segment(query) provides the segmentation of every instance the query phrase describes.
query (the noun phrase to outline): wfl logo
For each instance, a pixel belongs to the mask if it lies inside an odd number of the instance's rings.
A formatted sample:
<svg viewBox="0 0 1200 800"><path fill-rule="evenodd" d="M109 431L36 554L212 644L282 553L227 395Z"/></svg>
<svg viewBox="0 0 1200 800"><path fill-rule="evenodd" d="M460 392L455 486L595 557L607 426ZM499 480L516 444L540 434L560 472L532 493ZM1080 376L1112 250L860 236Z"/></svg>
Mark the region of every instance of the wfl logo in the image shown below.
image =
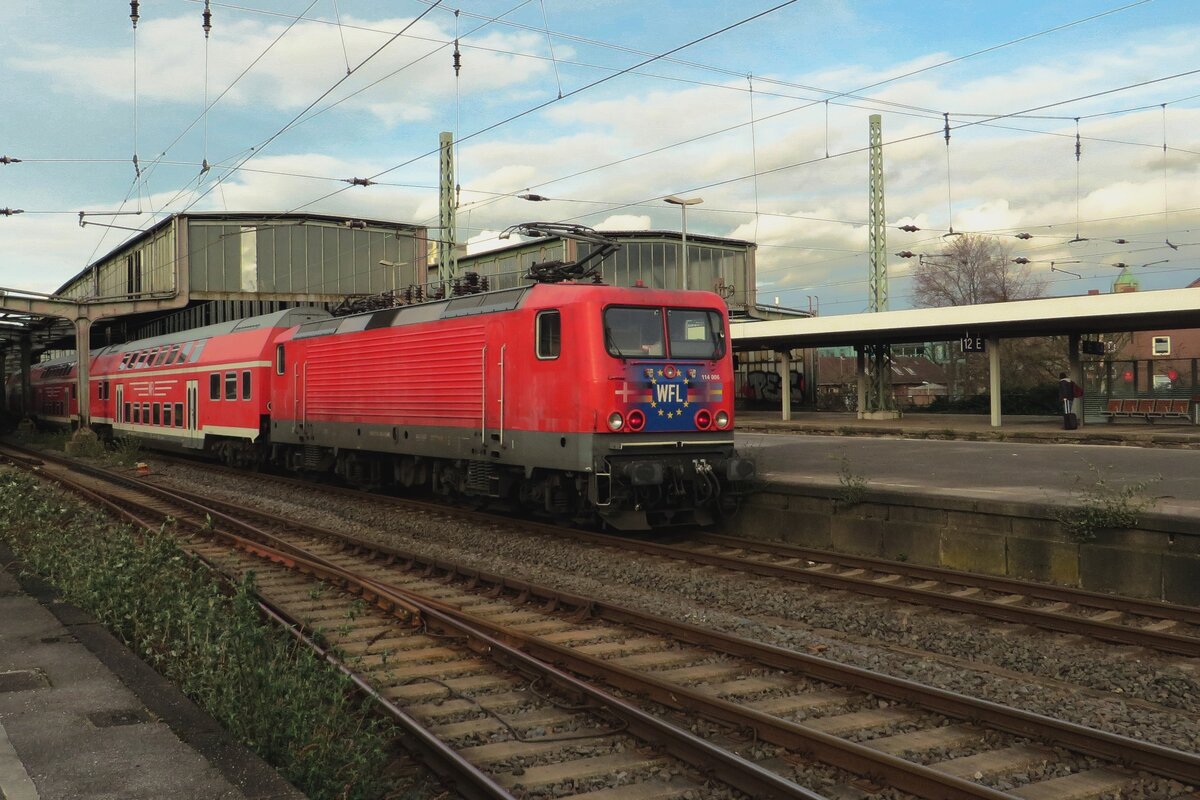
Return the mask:
<svg viewBox="0 0 1200 800"><path fill-rule="evenodd" d="M686 389L691 380L682 374L675 366L669 364L658 370L646 369L645 373L653 386L653 398L650 403L651 408L657 416L667 419L682 417L685 409L690 406ZM674 382L679 377L681 382Z"/></svg>

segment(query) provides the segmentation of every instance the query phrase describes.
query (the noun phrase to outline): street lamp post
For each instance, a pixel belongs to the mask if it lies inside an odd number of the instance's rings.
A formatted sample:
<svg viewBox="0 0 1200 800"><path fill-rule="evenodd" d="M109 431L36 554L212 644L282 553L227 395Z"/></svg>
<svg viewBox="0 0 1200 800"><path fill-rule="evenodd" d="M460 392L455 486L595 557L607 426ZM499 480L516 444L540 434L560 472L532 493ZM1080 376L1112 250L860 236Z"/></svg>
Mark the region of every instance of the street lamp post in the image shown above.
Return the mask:
<svg viewBox="0 0 1200 800"><path fill-rule="evenodd" d="M703 199L698 197L690 198L681 198L677 196L668 196L663 199L667 203L680 206L682 215L681 240L681 256L680 260L681 278L679 285L683 290L688 290L688 268L686 211L688 206L695 205L702 203Z"/></svg>

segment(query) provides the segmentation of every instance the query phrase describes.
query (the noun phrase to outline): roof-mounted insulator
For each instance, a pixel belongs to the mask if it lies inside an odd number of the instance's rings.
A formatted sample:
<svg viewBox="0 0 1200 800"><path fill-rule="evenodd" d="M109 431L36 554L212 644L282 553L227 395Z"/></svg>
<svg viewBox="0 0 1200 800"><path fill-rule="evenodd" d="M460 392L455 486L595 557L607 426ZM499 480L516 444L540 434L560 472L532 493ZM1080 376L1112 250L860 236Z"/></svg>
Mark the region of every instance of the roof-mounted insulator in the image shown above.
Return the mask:
<svg viewBox="0 0 1200 800"><path fill-rule="evenodd" d="M453 60L453 66L456 77L459 76L462 64L461 61L461 53L459 47L459 41L456 37L454 45Z"/></svg>
<svg viewBox="0 0 1200 800"><path fill-rule="evenodd" d="M140 18L139 11L139 4L138 0L131 0L130 5L131 10L130 13L130 19L131 19L133 28L136 29Z"/></svg>
<svg viewBox="0 0 1200 800"><path fill-rule="evenodd" d="M22 160L18 158L14 158L6 156L0 156L0 165L7 165L17 163L21 163Z"/></svg>
<svg viewBox="0 0 1200 800"><path fill-rule="evenodd" d="M346 226L351 229L366 229L366 222L362 220L346 220Z"/></svg>
<svg viewBox="0 0 1200 800"><path fill-rule="evenodd" d="M209 0L205 0L204 9L202 13L202 27L206 39L208 39L211 31L212 26L211 22L212 16Z"/></svg>
<svg viewBox="0 0 1200 800"><path fill-rule="evenodd" d="M362 186L364 187L376 184L376 182L368 178L363 178L356 177L349 179L342 179L343 181L355 186Z"/></svg>
<svg viewBox="0 0 1200 800"><path fill-rule="evenodd" d="M20 209L0 208L0 215L5 216L11 216L24 213L24 210Z"/></svg>

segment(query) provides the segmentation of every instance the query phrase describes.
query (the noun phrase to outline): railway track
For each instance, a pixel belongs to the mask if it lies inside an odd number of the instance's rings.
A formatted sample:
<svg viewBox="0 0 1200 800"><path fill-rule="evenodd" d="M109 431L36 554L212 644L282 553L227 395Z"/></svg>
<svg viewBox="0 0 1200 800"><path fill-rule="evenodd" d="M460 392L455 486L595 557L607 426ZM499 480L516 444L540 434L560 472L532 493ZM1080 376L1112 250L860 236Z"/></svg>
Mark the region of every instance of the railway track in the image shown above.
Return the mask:
<svg viewBox="0 0 1200 800"><path fill-rule="evenodd" d="M788 651L661 619L625 608L385 548L212 499L193 497L208 513L253 518L258 538L269 538L283 552L303 552L323 566L365 578L378 596L380 588L419 607L420 619L435 611L514 649L668 709L682 725L712 727L696 717L723 722L710 736L733 752L758 752L762 772L784 780L809 758L920 797L1017 797L1034 798L1133 796L1162 788L1159 780L1186 783L1200 782L1200 758ZM393 634L368 628L345 640L349 652L374 675L403 663L425 681L445 670L471 670L474 663L458 656L446 665L435 661L410 664L408 648L392 650ZM444 713L470 716L441 723L456 735L507 738L507 748L489 740L487 753L537 753L523 751L508 723L455 700L437 705ZM336 621L339 612L281 578L263 586L325 615L309 619L309 624ZM736 731L754 731L754 738L780 749L766 757ZM439 644L423 642L413 652L438 651Z"/></svg>
<svg viewBox="0 0 1200 800"><path fill-rule="evenodd" d="M519 528L611 548L616 553L631 551L785 581L872 596L1105 641L1200 659L1200 609L1057 586L958 571L704 533L690 533L651 540L603 534L521 519ZM494 514L451 508L438 503L370 494L373 502L387 503L425 513L501 525L519 525L513 519ZM259 473L259 479L313 489L313 484L288 477ZM238 475L238 471L193 460L167 458L190 466ZM322 485L320 491L361 498L361 491Z"/></svg>

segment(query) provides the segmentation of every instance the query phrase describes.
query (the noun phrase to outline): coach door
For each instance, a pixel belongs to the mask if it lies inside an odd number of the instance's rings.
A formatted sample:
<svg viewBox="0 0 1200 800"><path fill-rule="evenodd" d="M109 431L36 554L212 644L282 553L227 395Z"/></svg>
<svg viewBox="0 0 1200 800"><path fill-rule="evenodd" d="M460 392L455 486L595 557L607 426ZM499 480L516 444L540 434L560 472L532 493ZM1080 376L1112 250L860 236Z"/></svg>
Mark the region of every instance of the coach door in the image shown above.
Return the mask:
<svg viewBox="0 0 1200 800"><path fill-rule="evenodd" d="M187 380L186 397L186 418L187 438L193 440L198 440L200 437L198 431L198 380Z"/></svg>
<svg viewBox="0 0 1200 800"><path fill-rule="evenodd" d="M124 394L124 384L117 384L116 389L116 394L115 407L112 416L115 423L127 423L128 421L125 417L124 404L123 400Z"/></svg>

